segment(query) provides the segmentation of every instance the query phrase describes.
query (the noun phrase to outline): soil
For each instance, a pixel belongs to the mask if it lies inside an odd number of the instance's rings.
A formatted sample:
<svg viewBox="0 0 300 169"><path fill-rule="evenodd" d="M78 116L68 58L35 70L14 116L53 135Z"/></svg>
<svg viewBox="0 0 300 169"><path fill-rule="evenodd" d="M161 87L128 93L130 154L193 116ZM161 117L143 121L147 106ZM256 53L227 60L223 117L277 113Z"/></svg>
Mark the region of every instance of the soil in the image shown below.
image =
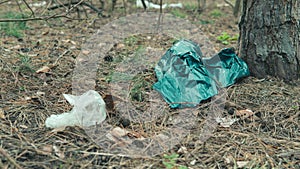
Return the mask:
<svg viewBox="0 0 300 169"><path fill-rule="evenodd" d="M96 72L96 82L91 84L105 100L108 116L100 131L100 135L91 135L89 131L96 132L83 127L75 126L55 129L47 128L45 122L46 118L53 114L60 114L71 110L72 106L65 100L62 94L69 94L74 93L72 81L75 76L74 69L81 56L96 54L88 50L86 45L99 29L103 29L105 24L109 23L118 18L145 11L134 7L134 2L126 1L125 9L122 1L118 1L113 13L109 5L104 9L103 16L99 16L92 10L87 7L79 8L79 12L70 12L67 17L54 18L46 20L27 21L27 29L21 31L21 37L9 36L4 29L0 29L1 36L0 59L0 168L174 168L300 168L299 162L300 158L300 91L299 82L287 83L271 77L260 79L251 76L240 80L224 90L223 102L218 102L218 98L213 98L203 102L193 111L171 110L162 98L156 95L151 95L153 91L152 86L156 81L154 67L159 58L151 58L151 52L156 51L165 51L178 39L162 34L138 34L127 37L117 42L106 53L96 53L101 60ZM223 48L233 47L237 49L237 39L233 38L224 42L217 37L226 34L231 37L238 35L238 19L232 15L232 8L222 1L218 0L208 4L201 13L197 12L195 1L184 1L185 9L165 9L164 12L173 14L194 24L202 33L206 35L212 45L212 51L219 51ZM176 141L173 146L152 156L134 156L130 150L128 154L117 154L103 144L100 136L106 124L123 130L129 133L120 140L125 141L132 139L148 138L168 128L170 137ZM156 110L164 110L159 117L146 121L139 121L133 120L142 112L146 117L152 102L158 102ZM211 114L217 114L230 120L237 120L232 124L224 123L208 126L209 133L203 132L210 121ZM17 3L13 2L0 4L1 15L9 11L20 12ZM132 63L140 59L140 53L148 55L145 66L138 70L131 70L136 65L124 64L128 61ZM44 7L34 7L36 14L47 14L61 13L66 10L61 8L49 11L43 11ZM125 72L130 75L131 71L135 72L134 77L127 79L124 74L119 75L115 72ZM183 129L178 133L175 126L181 122L189 129ZM183 121L174 122L179 113L187 116L181 116ZM115 92L126 89L128 93ZM218 103L217 107L213 107L215 99ZM122 112L127 112L128 116L121 116ZM22 8L23 12L27 9L23 4ZM104 140L109 143L118 141ZM152 9L148 11L160 12ZM128 106L129 101L133 107ZM118 37L118 32L113 33ZM188 121L191 116L193 121Z"/></svg>

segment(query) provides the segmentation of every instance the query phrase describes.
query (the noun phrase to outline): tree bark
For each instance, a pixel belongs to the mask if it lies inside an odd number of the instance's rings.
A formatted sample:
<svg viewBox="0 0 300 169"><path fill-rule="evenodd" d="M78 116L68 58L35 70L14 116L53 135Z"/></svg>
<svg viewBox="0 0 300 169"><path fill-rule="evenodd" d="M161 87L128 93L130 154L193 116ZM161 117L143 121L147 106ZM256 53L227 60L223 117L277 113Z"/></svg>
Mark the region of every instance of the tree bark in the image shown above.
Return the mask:
<svg viewBox="0 0 300 169"><path fill-rule="evenodd" d="M251 74L259 78L263 78L269 75L288 81L299 79L300 75L300 23L300 0L243 0L243 7L241 19L239 25L240 30L239 47L239 54L248 64Z"/></svg>

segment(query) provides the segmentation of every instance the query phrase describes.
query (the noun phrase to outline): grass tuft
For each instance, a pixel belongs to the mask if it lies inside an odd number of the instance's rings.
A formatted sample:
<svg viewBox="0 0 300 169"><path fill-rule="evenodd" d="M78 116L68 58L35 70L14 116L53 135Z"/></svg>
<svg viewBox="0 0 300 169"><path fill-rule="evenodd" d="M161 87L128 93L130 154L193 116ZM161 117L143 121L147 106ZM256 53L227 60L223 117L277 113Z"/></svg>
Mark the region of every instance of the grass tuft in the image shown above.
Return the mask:
<svg viewBox="0 0 300 169"><path fill-rule="evenodd" d="M0 32L6 34L8 36L13 36L19 38L21 38L23 35L23 31L27 29L29 29L28 28L25 21L20 21L22 22L4 22L0 23ZM19 13L11 12L7 12L1 15L0 14L0 18L9 19L21 19L25 18L23 14Z"/></svg>

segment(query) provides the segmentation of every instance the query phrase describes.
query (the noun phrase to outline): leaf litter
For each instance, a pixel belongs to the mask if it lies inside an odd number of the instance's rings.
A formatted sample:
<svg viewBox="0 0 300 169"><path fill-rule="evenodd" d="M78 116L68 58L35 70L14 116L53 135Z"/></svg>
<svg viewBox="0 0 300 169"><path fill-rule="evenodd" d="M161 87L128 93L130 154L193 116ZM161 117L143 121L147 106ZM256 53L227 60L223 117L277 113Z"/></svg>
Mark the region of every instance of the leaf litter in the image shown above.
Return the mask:
<svg viewBox="0 0 300 169"><path fill-rule="evenodd" d="M62 97L62 93L71 93L72 75L76 57L81 52L88 55L90 51L81 51L81 46L87 38L91 36L94 28L86 26L86 22L68 21L69 26L65 27L56 22L49 20L52 28L39 23L31 23L32 30L25 30L25 36L21 39L6 36L2 37L0 52L0 144L0 168L57 168L61 166L65 168L163 168L163 154L152 158L133 158L104 153L102 148L93 142L81 127L68 127L55 130L45 128L44 123L46 118L53 114L59 114L72 109ZM221 124L209 139L203 145L197 142L206 118L209 114L209 104L204 102L199 105L197 115L197 124L185 138L176 146L167 152L169 154L178 153L180 158L175 162L193 168L228 168L239 167L253 168L257 167L274 168L299 168L300 135L299 131L300 93L299 82L292 84L286 84L279 80L273 78L257 79L250 76L227 89L227 102L223 114L224 118L230 119L228 123ZM155 124L134 124L118 116L118 112L114 111L114 106L112 102L108 111L108 122L115 125L114 135L124 135L137 138L141 138L149 136L164 129L170 123L167 119L172 117L172 110L157 120ZM214 18L212 23L205 25L199 25L212 41L224 31L234 35L238 30L231 17ZM110 94L108 82L111 67L102 65L98 70L96 90L102 93L104 98L112 98L115 102L124 98ZM166 50L172 43L172 39L165 37L155 37L155 35L142 35L137 39L144 45L153 48L162 48ZM147 108L147 95L150 89L145 85L140 86L133 84L135 90L132 94L133 102L143 109ZM132 56L129 52L137 49L138 45L127 45L126 41L115 46L110 53L112 59L117 59L121 56ZM148 70L140 74L135 83L144 78L146 82L155 82L154 70ZM221 7L221 11L231 16L229 8ZM96 22L100 25L108 22L110 18L106 18ZM201 20L211 20L209 14L203 14ZM198 16L192 13L189 20L195 20ZM216 43L218 50L226 46ZM23 47L31 50L23 50L21 58L19 52ZM40 69L40 72L31 71ZM23 99L30 96L29 100ZM25 65L30 69L24 69ZM123 70L129 69L123 66ZM119 15L124 15L121 11ZM236 45L233 41L232 45Z"/></svg>

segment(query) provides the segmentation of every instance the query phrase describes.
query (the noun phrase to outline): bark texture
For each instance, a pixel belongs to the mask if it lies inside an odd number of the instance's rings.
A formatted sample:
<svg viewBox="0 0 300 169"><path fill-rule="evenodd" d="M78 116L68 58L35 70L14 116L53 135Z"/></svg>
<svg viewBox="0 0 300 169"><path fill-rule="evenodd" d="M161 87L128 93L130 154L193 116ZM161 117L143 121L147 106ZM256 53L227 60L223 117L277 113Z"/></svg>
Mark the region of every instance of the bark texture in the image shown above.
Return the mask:
<svg viewBox="0 0 300 169"><path fill-rule="evenodd" d="M239 54L248 64L251 74L257 77L262 78L269 75L277 77L285 81L289 81L299 79L300 75L300 23L300 0L243 0L243 7L241 19L239 25L240 30L239 49Z"/></svg>

